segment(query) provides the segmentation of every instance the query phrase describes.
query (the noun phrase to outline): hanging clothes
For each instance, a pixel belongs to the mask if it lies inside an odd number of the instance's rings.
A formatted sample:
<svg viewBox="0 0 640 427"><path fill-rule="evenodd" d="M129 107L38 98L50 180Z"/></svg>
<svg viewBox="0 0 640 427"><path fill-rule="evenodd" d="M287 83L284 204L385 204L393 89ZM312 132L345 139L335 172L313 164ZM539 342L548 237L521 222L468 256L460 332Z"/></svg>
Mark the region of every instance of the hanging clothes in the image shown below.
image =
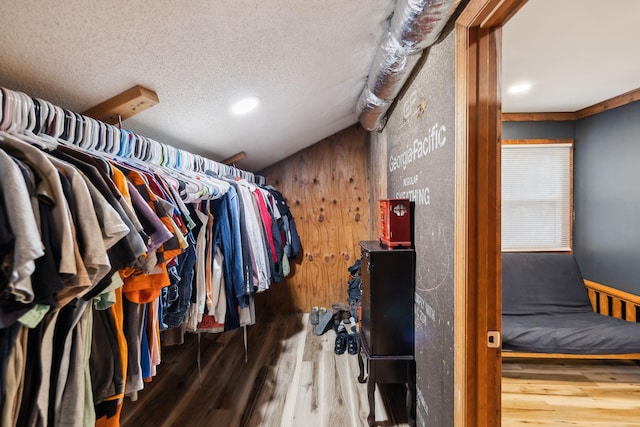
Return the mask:
<svg viewBox="0 0 640 427"><path fill-rule="evenodd" d="M284 277L287 256L297 256L300 246L293 220L283 197L272 188L256 186L254 176L67 111L0 87L0 272L0 414L2 425L117 426L125 396L133 401L155 375L161 360L161 332L174 330L217 333L255 323L254 292L262 292Z"/></svg>

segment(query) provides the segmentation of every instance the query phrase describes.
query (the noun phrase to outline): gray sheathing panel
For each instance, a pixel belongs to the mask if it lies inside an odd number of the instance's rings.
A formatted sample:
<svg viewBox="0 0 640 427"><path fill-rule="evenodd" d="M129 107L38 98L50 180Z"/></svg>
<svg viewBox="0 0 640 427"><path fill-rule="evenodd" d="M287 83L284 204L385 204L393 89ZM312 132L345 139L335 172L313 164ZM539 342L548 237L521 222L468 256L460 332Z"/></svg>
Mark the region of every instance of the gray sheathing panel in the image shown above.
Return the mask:
<svg viewBox="0 0 640 427"><path fill-rule="evenodd" d="M416 339L415 351L417 367L417 425L438 426L453 426L454 388L454 359L453 346L454 288L453 281L454 259L455 109L455 32L450 32L443 40L430 48L426 61L399 101L386 126L387 145L388 198L409 198L415 201L414 225L415 229L416 269L415 319Z"/></svg>

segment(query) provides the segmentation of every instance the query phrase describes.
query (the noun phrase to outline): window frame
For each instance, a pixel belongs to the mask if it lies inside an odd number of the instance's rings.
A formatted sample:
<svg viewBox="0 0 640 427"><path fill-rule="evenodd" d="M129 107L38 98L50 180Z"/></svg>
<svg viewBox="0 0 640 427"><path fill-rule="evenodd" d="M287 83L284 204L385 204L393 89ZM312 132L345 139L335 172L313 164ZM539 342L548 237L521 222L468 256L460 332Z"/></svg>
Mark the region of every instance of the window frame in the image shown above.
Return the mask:
<svg viewBox="0 0 640 427"><path fill-rule="evenodd" d="M574 242L573 241L573 234L575 217L574 202L574 156L575 144L574 139L570 138L564 139L506 139L501 141L501 145L543 145L548 144L552 145L561 144L571 144L571 148L569 154L570 158L569 173L569 240L570 250L541 250L541 252L573 253Z"/></svg>

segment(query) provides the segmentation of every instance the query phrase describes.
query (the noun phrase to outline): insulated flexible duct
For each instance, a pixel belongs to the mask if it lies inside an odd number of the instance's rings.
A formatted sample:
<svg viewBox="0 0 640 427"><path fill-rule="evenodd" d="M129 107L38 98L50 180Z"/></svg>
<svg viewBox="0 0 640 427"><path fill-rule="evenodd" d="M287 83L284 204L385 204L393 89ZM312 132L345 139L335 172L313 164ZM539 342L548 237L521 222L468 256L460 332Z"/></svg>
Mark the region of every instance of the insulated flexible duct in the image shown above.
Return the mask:
<svg viewBox="0 0 640 427"><path fill-rule="evenodd" d="M378 49L368 77L366 86L361 94L356 107L358 118L363 127L370 131L380 131L384 126L386 119L385 115L403 86L419 59L424 49L432 45L438 38L446 23L458 4L460 0L398 0L392 17L389 31Z"/></svg>

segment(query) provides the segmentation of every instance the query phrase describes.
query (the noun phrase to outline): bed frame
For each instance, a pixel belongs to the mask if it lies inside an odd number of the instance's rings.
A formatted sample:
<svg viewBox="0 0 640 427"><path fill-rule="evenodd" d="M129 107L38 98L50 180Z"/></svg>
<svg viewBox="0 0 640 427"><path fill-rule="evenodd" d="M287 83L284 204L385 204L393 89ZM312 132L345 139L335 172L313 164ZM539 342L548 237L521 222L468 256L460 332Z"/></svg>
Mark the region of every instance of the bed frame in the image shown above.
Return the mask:
<svg viewBox="0 0 640 427"><path fill-rule="evenodd" d="M585 279L584 281L592 307L594 311L603 315L610 316L632 322L638 322L640 319L640 296L632 294L595 282ZM506 351L502 351L502 358L526 358L549 359L609 359L640 360L640 353L614 354L589 354L537 353Z"/></svg>

